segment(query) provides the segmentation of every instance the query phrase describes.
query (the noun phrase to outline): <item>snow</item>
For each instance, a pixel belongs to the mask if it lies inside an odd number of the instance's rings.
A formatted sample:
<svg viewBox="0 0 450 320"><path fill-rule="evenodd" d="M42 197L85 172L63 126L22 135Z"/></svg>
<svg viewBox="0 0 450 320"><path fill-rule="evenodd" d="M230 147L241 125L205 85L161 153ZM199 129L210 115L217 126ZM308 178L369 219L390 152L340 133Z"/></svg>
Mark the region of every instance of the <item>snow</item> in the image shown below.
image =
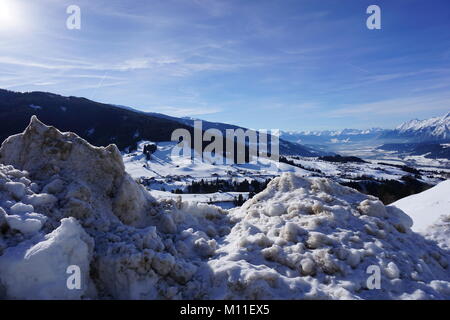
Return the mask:
<svg viewBox="0 0 450 320"><path fill-rule="evenodd" d="M115 146L96 148L72 133L62 133L33 118L28 128L21 134L8 138L0 149L0 293L6 299L299 299L450 299L449 250L441 243L431 241L411 230L412 220L398 208L383 205L377 198L365 195L326 178L305 177L302 170L284 173L270 182L266 189L245 202L241 207L230 210L181 198L155 199L126 172L122 157ZM67 287L68 269L72 266L79 266L82 275L81 289L72 290ZM372 290L367 287L368 267L378 267L381 273L381 288ZM24 193L12 194L10 185L23 184ZM164 152L170 152L162 147L154 163L164 160ZM186 162L186 167L192 166L202 168L200 164Z"/></svg>
<svg viewBox="0 0 450 320"><path fill-rule="evenodd" d="M304 135L309 136L307 135L318 136L331 136L354 135L367 135L380 132L384 130L380 128L372 128L370 129L350 129L336 130L314 131L284 131L283 130L282 135L288 135L286 136L293 135Z"/></svg>
<svg viewBox="0 0 450 320"><path fill-rule="evenodd" d="M17 203L11 207L10 210L11 214L21 214L33 212L34 209L32 205L26 205L22 203Z"/></svg>
<svg viewBox="0 0 450 320"><path fill-rule="evenodd" d="M179 199L184 202L189 202L206 203L213 204L219 206L223 208L234 208L233 201L241 195L242 195L244 199L248 199L248 192L220 192L200 194L177 194L165 191L153 190L149 190L149 192L154 198L159 200L168 199L175 200Z"/></svg>
<svg viewBox="0 0 450 320"><path fill-rule="evenodd" d="M148 188L152 196L161 199L175 199L179 196L185 201L194 201L208 203L224 203L224 205L230 207L225 203L233 202L234 198L240 194L247 198L248 192L225 192L209 194L200 194L196 195L184 194L179 195L169 192L179 189L184 190L194 181L199 181L202 179L206 181L225 180L232 182L241 182L245 179L250 182L253 180L257 180L261 182L279 175L282 172L293 172L304 175L310 175L311 173L303 169L283 163L278 163L272 160L262 159L255 163L237 164L233 165L219 164L212 164L194 159L190 159L177 155L176 143L172 142L158 142L156 151L151 156L149 162L142 153L144 145L152 143L148 141L141 141L138 145L137 151L133 153L127 153L122 156L127 173L136 180L148 180L145 184Z"/></svg>
<svg viewBox="0 0 450 320"><path fill-rule="evenodd" d="M142 149L144 145L151 142L143 141L138 144L137 152L131 153L123 153L123 159L126 170L136 181L141 181L155 198L162 199L175 199L179 196L185 201L194 201L208 203L216 203L227 208L233 207L232 202L237 193L223 192L212 194L174 194L170 192L179 189L185 192L190 184L201 180L213 182L217 179L232 182L241 182L245 179L250 182L256 180L263 182L278 176L284 172L292 172L302 176L323 176L339 182L359 181L363 179L388 180L399 180L409 173L397 167L386 164L381 164L374 160L363 163L352 162L344 163L330 162L308 157L286 157L296 165L281 163L274 163L268 160L268 166L261 162L251 164L233 165L212 164L176 156L172 156L175 148L175 142L158 142L156 151L148 161L142 153ZM447 169L440 167L423 167L427 171L418 179L426 183L433 185L442 180ZM404 161L395 161L390 158L381 162L405 165Z"/></svg>
<svg viewBox="0 0 450 320"><path fill-rule="evenodd" d="M61 224L58 228L35 243L31 241L25 241L17 246L8 248L0 258L0 279L6 287L8 297L14 299L81 299L88 291L93 289L89 279L89 262L92 256L93 241L83 230L77 221L73 218L61 219ZM66 268L71 265L76 265L80 267L83 278L81 290L68 290L66 283L67 277Z"/></svg>
<svg viewBox="0 0 450 320"><path fill-rule="evenodd" d="M445 215L447 216L442 216L432 225L427 228L423 233L427 239L435 241L442 248L446 250L450 250L450 215Z"/></svg>
<svg viewBox="0 0 450 320"><path fill-rule="evenodd" d="M381 165L374 161L367 163L337 163L324 161L316 159L304 158L298 159L290 159L295 163L301 165L305 168L311 170L319 170L321 174L327 177L343 181L343 180L356 179L363 176L376 179L397 180L408 173L398 168L386 165Z"/></svg>
<svg viewBox="0 0 450 320"><path fill-rule="evenodd" d="M0 165L0 191L3 190L0 194L0 223L25 235L34 235L41 229L47 218L43 215L35 212L34 204L40 204L29 200L38 197L44 197L48 196L44 194L35 194L31 189L31 181L26 177L29 173L17 170L10 166L6 166Z"/></svg>
<svg viewBox="0 0 450 320"><path fill-rule="evenodd" d="M418 194L412 195L392 203L392 206L398 207L410 216L414 222L412 229L417 232L422 231L433 224L439 219L441 215L450 215L450 180L445 180L434 187Z"/></svg>
<svg viewBox="0 0 450 320"><path fill-rule="evenodd" d="M17 182L7 182L4 186L5 190L9 191L13 196L13 197L17 199L21 199L25 194L25 186L23 183Z"/></svg>
<svg viewBox="0 0 450 320"><path fill-rule="evenodd" d="M45 220L43 219L36 219L29 215L19 216L21 215L9 215L6 217L6 221L8 225L11 229L16 230L24 234L33 234L40 230L42 227L42 220ZM38 216L44 218L46 218L43 216Z"/></svg>
<svg viewBox="0 0 450 320"><path fill-rule="evenodd" d="M150 161L146 161L145 156L142 154L143 146L152 142L147 141L142 141L138 144L138 148L136 153L124 155L124 162L127 172L134 178L163 178L169 176L190 176L198 179L203 178L207 179L224 177L228 177L232 174L236 174L240 171L247 171L260 176L274 175L279 173L279 171L289 171L301 173L306 171L301 169L284 164L265 159L262 159L256 163L237 164L235 165L215 164L188 158L179 155L180 149L176 147L177 142L160 142L157 146L158 149L152 155ZM213 172L216 175L212 176Z"/></svg>
<svg viewBox="0 0 450 320"><path fill-rule="evenodd" d="M407 156L402 159L407 162L411 162L418 165L419 166L427 166L437 168L440 170L448 171L450 168L450 160L443 158L435 158L437 159L426 158L425 155L420 155L416 156Z"/></svg>
<svg viewBox="0 0 450 320"><path fill-rule="evenodd" d="M428 119L422 120L415 119L406 122L398 126L396 130L401 133L421 135L428 137L432 137L442 139L450 139L450 112L445 115L441 117L436 117Z"/></svg>
<svg viewBox="0 0 450 320"><path fill-rule="evenodd" d="M242 207L231 211L232 220L238 221L219 247L217 258L208 262L215 274L215 287L213 298L226 299L269 299L273 298L344 299L370 299L391 298L415 299L417 289L423 293L419 298L445 297L448 284L448 273L445 269L448 264L448 256L442 252L435 262L425 257L430 254L430 246L422 237L410 231L411 219L399 210L384 206L375 198L365 196L349 188L343 187L327 179L315 178L306 179L290 174L284 174L271 182L267 189L246 202ZM383 275L381 290L366 290L366 270L371 265L380 266ZM437 286L430 282L441 276L445 284L436 291ZM276 216L270 211L276 206ZM284 210L279 206L280 202L284 203ZM411 279L417 273L416 280Z"/></svg>

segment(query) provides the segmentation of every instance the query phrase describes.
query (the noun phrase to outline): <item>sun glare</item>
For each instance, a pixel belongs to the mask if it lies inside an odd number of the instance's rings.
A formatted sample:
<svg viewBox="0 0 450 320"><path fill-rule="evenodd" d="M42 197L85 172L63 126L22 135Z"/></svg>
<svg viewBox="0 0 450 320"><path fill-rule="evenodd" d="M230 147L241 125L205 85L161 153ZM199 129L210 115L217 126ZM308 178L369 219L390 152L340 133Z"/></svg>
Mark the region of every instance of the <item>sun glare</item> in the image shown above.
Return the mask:
<svg viewBox="0 0 450 320"><path fill-rule="evenodd" d="M17 3L17 1L9 0L0 0L0 30L8 30L8 31L19 28L23 25L23 20L20 14L20 8Z"/></svg>

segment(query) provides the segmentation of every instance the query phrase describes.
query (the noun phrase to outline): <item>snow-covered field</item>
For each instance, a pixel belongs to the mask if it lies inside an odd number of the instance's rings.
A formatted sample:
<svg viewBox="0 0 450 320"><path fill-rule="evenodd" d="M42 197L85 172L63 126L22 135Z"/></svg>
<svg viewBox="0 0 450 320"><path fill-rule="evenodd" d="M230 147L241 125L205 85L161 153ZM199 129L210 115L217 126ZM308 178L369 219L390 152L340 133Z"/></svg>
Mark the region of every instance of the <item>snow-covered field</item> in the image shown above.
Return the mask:
<svg viewBox="0 0 450 320"><path fill-rule="evenodd" d="M446 218L431 227L434 232L419 234L411 230L413 220L397 207L383 205L377 198L365 195L325 177L311 177L315 172L302 169L278 173L265 189L239 207L229 210L179 197L158 199L140 185L126 172L125 167L136 177L149 170L157 177L178 175L184 170L180 164L168 163L169 169L139 169L139 154L122 157L115 145L97 149L73 133L62 133L34 119L24 133L9 138L0 149L0 298L53 299L411 299L450 299L450 251L442 240L448 233L448 222ZM69 287L68 276L78 267L81 285L79 289ZM232 174L239 178L247 177L252 165L234 168ZM198 169L201 175L211 173L206 166ZM338 164L331 170L342 170ZM186 167L200 165L186 163Z"/></svg>
<svg viewBox="0 0 450 320"><path fill-rule="evenodd" d="M311 174L308 171L294 166L265 159L255 163L235 164L231 165L223 164L212 164L195 159L193 160L177 155L177 151L173 151L177 143L171 142L158 143L158 150L153 154L148 162L142 152L144 145L152 142L144 141L138 144L138 148L136 152L123 154L123 159L126 170L135 180L146 179L149 192L157 198L176 199L179 195L184 201L212 202L216 203L232 202L240 193L246 196L249 192L228 192L209 194L187 194L175 195L170 192L179 189L183 190L194 181L213 181L217 179L226 180L233 182L242 182L245 178L249 181L256 179L260 181L273 178L279 175L283 172L292 172L306 176Z"/></svg>
<svg viewBox="0 0 450 320"><path fill-rule="evenodd" d="M173 151L177 143L171 142L166 142L158 143L158 149L152 156L149 162L142 153L144 145L151 142L143 141L138 144L137 152L124 154L124 162L127 172L134 178L138 178L142 177L149 178L154 178L155 180L179 176L180 177L200 179L225 178L233 177L244 178L249 176L268 177L272 177L282 172L295 172L301 174L307 174L307 171L286 164L264 159L256 163L235 164L231 165L225 164L212 164L202 161L196 159L192 160L186 157L178 156L178 151Z"/></svg>
<svg viewBox="0 0 450 320"><path fill-rule="evenodd" d="M366 163L358 163L354 162L342 163L325 161L309 157L286 157L296 165L265 160L252 164L236 164L232 165L218 164L212 164L197 160L193 160L178 156L173 156L176 143L170 142L158 143L156 152L151 155L151 159L147 160L142 152L144 145L151 142L143 141L139 144L136 152L122 154L126 170L135 180L145 180L149 191L152 195L160 199L164 198L173 199L177 197L172 192L178 189L185 192L179 196L184 200L214 203L232 202L237 193L228 192L209 194L186 194L186 187L195 181L212 181L219 179L234 182L251 181L255 179L259 181L275 178L283 173L290 172L306 177L325 177L340 182L356 181L367 178L378 180L399 180L404 176L412 174L397 167L406 163L402 161L368 159ZM447 178L446 172L450 174L450 168L429 166L418 168L424 171L419 180L425 183L434 185Z"/></svg>

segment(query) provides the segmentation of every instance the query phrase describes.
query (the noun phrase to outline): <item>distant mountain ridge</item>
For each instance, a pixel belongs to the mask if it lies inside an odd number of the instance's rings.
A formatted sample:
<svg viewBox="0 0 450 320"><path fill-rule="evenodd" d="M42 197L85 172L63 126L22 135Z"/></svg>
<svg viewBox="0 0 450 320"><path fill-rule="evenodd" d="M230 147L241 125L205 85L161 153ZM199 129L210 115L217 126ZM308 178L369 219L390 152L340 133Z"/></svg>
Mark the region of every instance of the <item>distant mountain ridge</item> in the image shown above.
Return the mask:
<svg viewBox="0 0 450 320"><path fill-rule="evenodd" d="M423 120L414 119L406 122L398 126L396 129L388 134L394 134L408 138L417 139L421 141L446 141L450 140L450 112L441 117L435 117Z"/></svg>
<svg viewBox="0 0 450 320"><path fill-rule="evenodd" d="M330 137L346 135L366 135L381 132L385 130L385 129L380 128L362 129L354 129L344 128L346 129L338 130L332 130L316 131L318 130L312 131L285 131L283 132L287 135L296 135L317 136L330 136Z"/></svg>
<svg viewBox="0 0 450 320"><path fill-rule="evenodd" d="M306 144L331 144L369 141L383 143L421 143L428 142L441 143L450 142L450 112L442 116L421 120L415 119L407 121L401 124L394 129L371 128L369 129L349 129L335 130L313 131L283 131L281 137L289 141Z"/></svg>
<svg viewBox="0 0 450 320"><path fill-rule="evenodd" d="M386 130L379 128L373 128L364 130L356 129L331 130L319 131L282 131L281 138L286 140L292 142L310 145L328 145L352 143L357 142L371 140L375 140L383 134Z"/></svg>
<svg viewBox="0 0 450 320"><path fill-rule="evenodd" d="M334 154L331 152L325 152L314 149L286 139L282 139L281 136L279 140L280 153L284 155L298 155L311 157L329 155ZM240 129L247 130L247 128L242 127L230 124L223 123L219 122L213 122L202 120L202 124L203 130L214 129L218 129L225 135L227 129L235 130ZM177 118L155 113L150 113L153 115L171 119L192 127L197 119L188 117ZM269 129L268 134L272 134ZM269 150L270 148L270 141L269 143Z"/></svg>
<svg viewBox="0 0 450 320"><path fill-rule="evenodd" d="M145 139L157 142L170 140L173 129L182 128L193 131L191 127L172 120L146 115L112 105L95 102L84 98L74 97L68 97L46 92L33 92L19 93L0 89L0 120L2 124L0 128L0 142L12 135L22 132L28 124L32 115L37 115L42 121L66 131L74 132L94 145L103 146L113 143L123 150L129 147L133 148L138 141Z"/></svg>
<svg viewBox="0 0 450 320"><path fill-rule="evenodd" d="M146 112L134 109L126 106L116 105L117 107L133 111L152 116L170 120L178 122L188 126L193 127L196 120L202 121L203 130L213 129L217 129L221 131L225 135L227 129L235 130L240 129L247 130L247 128L242 127L235 125L218 122L205 121L205 120L189 117L175 117L159 113L151 112ZM317 150L313 148L308 147L287 139L279 139L280 149L280 153L284 155L298 155L310 157L332 155L332 152L326 152Z"/></svg>
<svg viewBox="0 0 450 320"><path fill-rule="evenodd" d="M75 97L68 97L46 92L27 92L23 93L0 89L0 120L2 124L0 128L0 144L9 136L22 132L28 124L32 115L37 115L39 119L50 125L57 127L64 131L70 131L74 132L94 145L103 146L114 143L122 150L129 148L134 149L138 141L147 140L157 142L170 141L172 132L177 129L186 129L193 135L193 119L179 118L157 113L139 111L129 107L95 102L85 98ZM280 140L280 153L288 155L313 156L319 156L325 154L292 142ZM214 128L224 129L228 128L235 129L240 127L232 125L203 121L203 130Z"/></svg>

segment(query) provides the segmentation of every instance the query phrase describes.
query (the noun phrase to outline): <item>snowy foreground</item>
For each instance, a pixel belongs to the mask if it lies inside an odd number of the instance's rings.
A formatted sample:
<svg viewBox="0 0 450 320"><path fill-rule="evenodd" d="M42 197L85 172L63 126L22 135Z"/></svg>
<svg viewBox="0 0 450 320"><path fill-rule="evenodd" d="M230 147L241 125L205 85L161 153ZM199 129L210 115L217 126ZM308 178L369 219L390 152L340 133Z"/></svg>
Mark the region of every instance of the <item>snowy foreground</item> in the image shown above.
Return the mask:
<svg viewBox="0 0 450 320"><path fill-rule="evenodd" d="M25 132L9 138L0 148L0 298L82 299L87 298L139 299L419 299L450 299L449 251L447 247L411 230L412 219L399 209L391 206L386 207L378 200L324 178L303 178L293 173L286 173L272 181L265 190L246 202L242 207L227 211L215 206L174 200L156 200L126 173L121 155L116 147L96 148L72 133L62 133L33 119ZM81 269L82 288L71 290L67 287L67 268L74 265ZM381 289L367 289L368 268L376 266L381 272Z"/></svg>
<svg viewBox="0 0 450 320"><path fill-rule="evenodd" d="M412 229L417 232L425 234L427 238L434 240L443 248L450 251L450 180L447 180L440 183L434 187L421 193L410 196L399 200L393 203L392 206L396 206L413 218L414 222Z"/></svg>
<svg viewBox="0 0 450 320"><path fill-rule="evenodd" d="M409 196L391 204L399 208L413 218L414 222L412 229L417 232L426 230L431 224L438 222L442 215L443 216L450 215L450 180L446 180L431 188L421 193Z"/></svg>

